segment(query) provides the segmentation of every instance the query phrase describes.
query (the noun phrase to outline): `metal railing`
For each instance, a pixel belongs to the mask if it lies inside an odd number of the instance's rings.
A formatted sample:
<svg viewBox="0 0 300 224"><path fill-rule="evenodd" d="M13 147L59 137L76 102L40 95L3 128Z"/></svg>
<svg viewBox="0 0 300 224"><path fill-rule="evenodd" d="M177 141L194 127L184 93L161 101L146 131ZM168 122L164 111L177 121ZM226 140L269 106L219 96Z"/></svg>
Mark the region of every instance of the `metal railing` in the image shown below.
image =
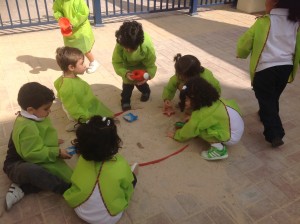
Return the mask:
<svg viewBox="0 0 300 224"><path fill-rule="evenodd" d="M220 4L232 3L235 0L86 0L87 3L90 9L90 19L94 21L94 25L101 25L105 19L115 17L160 12L185 9L189 9L189 13L192 15L196 13L198 7L202 7ZM0 29L9 29L23 27L43 25L56 23L52 11L53 1L41 0L0 0Z"/></svg>

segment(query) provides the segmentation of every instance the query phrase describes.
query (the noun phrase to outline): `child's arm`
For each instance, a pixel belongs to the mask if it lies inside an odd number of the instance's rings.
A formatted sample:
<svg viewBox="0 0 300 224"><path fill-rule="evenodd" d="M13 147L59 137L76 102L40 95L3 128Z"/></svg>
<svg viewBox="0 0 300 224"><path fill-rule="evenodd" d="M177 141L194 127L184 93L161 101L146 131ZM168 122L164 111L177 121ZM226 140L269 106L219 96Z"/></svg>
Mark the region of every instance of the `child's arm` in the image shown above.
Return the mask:
<svg viewBox="0 0 300 224"><path fill-rule="evenodd" d="M238 58L247 58L250 53L251 53L253 46L254 37L255 31L255 24L250 27L239 39L237 44L237 48L236 53Z"/></svg>
<svg viewBox="0 0 300 224"><path fill-rule="evenodd" d="M64 16L62 10L61 6L61 2L59 0L55 0L53 3L53 8L52 6L53 14L54 18L58 21L60 18Z"/></svg>
<svg viewBox="0 0 300 224"><path fill-rule="evenodd" d="M82 108L82 107L78 101L77 97L76 96L73 92L73 91L66 87L62 89L61 90L60 95L60 99L65 109L69 114L71 117L77 121L79 118L83 120L81 121L85 121L89 119L90 117L87 108Z"/></svg>
<svg viewBox="0 0 300 224"><path fill-rule="evenodd" d="M46 146L44 142L45 140L46 139L42 139L39 132L40 132L36 126L32 124L27 124L26 126L21 129L23 130L18 131L17 135L13 135L13 140L16 146L17 151L20 156L26 161L33 163L42 163L55 162L57 159L59 155L59 150L58 143L56 146L53 142L53 146ZM57 139L52 140L56 142L57 142ZM50 138L54 136L48 136ZM52 141L50 140L52 139L48 140L46 141Z"/></svg>
<svg viewBox="0 0 300 224"><path fill-rule="evenodd" d="M142 62L146 68L147 73L149 74L151 80L155 75L157 70L157 66L155 64L156 58L155 51L153 47L148 47L147 50L147 54L145 58L144 58Z"/></svg>
<svg viewBox="0 0 300 224"><path fill-rule="evenodd" d="M88 19L89 11L89 9L85 1L84 0L80 0L78 4L79 5L71 5L69 6L73 8L68 10L73 12L68 15L66 15L70 21L72 25L73 28L77 28L82 24Z"/></svg>
<svg viewBox="0 0 300 224"><path fill-rule="evenodd" d="M164 100L172 100L174 97L178 88L179 83L178 80L177 76L175 75L173 75L169 80L167 84L164 88L162 96L163 101Z"/></svg>
<svg viewBox="0 0 300 224"><path fill-rule="evenodd" d="M127 79L127 77L126 75L128 71L124 66L124 62L122 56L122 50L123 52L122 46L117 43L115 46L112 57L112 64L117 75L121 76L123 80L124 79Z"/></svg>

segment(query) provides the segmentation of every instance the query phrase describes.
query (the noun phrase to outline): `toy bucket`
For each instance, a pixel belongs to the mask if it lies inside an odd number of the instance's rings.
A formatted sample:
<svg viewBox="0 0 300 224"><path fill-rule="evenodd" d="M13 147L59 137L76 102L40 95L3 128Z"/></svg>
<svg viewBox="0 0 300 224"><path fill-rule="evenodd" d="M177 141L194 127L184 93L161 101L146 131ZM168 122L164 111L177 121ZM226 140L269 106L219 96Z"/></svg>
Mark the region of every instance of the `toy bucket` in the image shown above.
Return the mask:
<svg viewBox="0 0 300 224"><path fill-rule="evenodd" d="M59 19L59 24L61 31L62 35L64 36L68 36L72 35L72 31L71 24L68 18L64 17L63 17Z"/></svg>

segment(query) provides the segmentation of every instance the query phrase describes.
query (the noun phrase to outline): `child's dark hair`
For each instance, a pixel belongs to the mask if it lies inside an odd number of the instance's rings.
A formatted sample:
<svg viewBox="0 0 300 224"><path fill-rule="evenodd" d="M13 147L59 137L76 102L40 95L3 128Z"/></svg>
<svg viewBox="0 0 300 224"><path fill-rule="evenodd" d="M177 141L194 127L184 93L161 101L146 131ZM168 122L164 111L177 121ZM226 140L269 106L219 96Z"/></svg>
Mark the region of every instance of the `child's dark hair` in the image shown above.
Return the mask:
<svg viewBox="0 0 300 224"><path fill-rule="evenodd" d="M289 13L288 18L289 20L295 22L300 21L300 1L298 0L278 0L278 2L276 4L276 8L285 8L289 9Z"/></svg>
<svg viewBox="0 0 300 224"><path fill-rule="evenodd" d="M27 110L28 107L33 107L31 108L37 109L42 106L51 102L55 99L54 93L52 90L41 84L36 82L31 82L24 84L20 89L18 93L18 97L17 99L18 103L23 110Z"/></svg>
<svg viewBox="0 0 300 224"><path fill-rule="evenodd" d="M181 102L185 102L186 97L189 97L191 101L191 107L193 111L198 110L203 107L207 107L211 106L214 102L218 100L220 96L217 90L209 83L204 79L199 76L195 76L187 81L181 92L180 97Z"/></svg>
<svg viewBox="0 0 300 224"><path fill-rule="evenodd" d="M200 62L195 56L191 55L186 55L182 56L179 52L174 58L175 66L175 71L178 78L182 80L186 80L190 78L195 76L199 76L200 73L204 72L204 67L202 67Z"/></svg>
<svg viewBox="0 0 300 224"><path fill-rule="evenodd" d="M99 162L109 160L117 153L120 147L121 141L117 133L117 128L112 118L108 118L96 115L92 117L87 123L81 123L79 120L79 125L76 131L76 139L74 139L72 143L73 143L75 147L85 160L92 161L97 161Z"/></svg>
<svg viewBox="0 0 300 224"><path fill-rule="evenodd" d="M116 31L115 35L117 43L126 48L131 48L129 49L136 50L144 41L144 33L143 31L142 24L135 21L124 21L122 25L120 26L119 30Z"/></svg>
<svg viewBox="0 0 300 224"><path fill-rule="evenodd" d="M75 66L79 59L84 59L84 55L79 49L71 47L61 47L56 49L56 59L57 63L61 69L61 70L65 72L68 71L68 66L70 65Z"/></svg>

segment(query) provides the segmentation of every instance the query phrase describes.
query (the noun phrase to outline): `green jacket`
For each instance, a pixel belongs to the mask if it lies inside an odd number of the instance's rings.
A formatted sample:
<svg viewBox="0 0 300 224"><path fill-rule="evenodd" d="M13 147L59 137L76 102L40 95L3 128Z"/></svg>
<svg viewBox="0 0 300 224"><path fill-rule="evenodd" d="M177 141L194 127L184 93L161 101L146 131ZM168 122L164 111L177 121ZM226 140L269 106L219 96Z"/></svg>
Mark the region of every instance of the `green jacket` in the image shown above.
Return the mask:
<svg viewBox="0 0 300 224"><path fill-rule="evenodd" d="M141 69L146 70L149 75L151 80L155 75L157 70L157 66L155 64L156 59L155 50L152 42L148 34L144 32L144 41L141 46L140 45L136 51L130 53L125 50L118 42L115 46L112 57L112 63L115 71L118 75L122 77L123 83L128 84L133 84L134 82L127 79L126 74L128 71L132 71L137 69Z"/></svg>
<svg viewBox="0 0 300 224"><path fill-rule="evenodd" d="M72 170L62 159L58 158L59 154L59 148L58 141L57 132L54 128L49 118L42 121L36 121L20 116L18 116L15 121L12 134L12 138L16 148L17 153L26 161L30 163L38 164L46 169L51 173L61 178L67 182L70 182Z"/></svg>
<svg viewBox="0 0 300 224"><path fill-rule="evenodd" d="M104 105L94 94L89 84L77 76L76 78L65 78L61 75L54 83L55 89L56 87L58 97L61 101L65 109L73 119L77 121L80 118L85 122L95 115L99 115L107 117L112 117L114 116L113 112Z"/></svg>
<svg viewBox="0 0 300 224"><path fill-rule="evenodd" d="M72 185L63 195L70 207L75 208L79 206L89 198L94 189L97 182L99 186L99 191L105 205L110 215L116 215L121 212L127 207L133 193L133 183L134 178L129 165L125 159L120 155L116 155L113 159L103 162L87 161L81 155L79 158L75 168L71 179Z"/></svg>
<svg viewBox="0 0 300 224"><path fill-rule="evenodd" d="M172 100L174 97L177 89L181 91L182 87L185 83L182 81L178 79L177 75L173 75L169 80L168 84L164 87L164 88L162 96L163 100ZM204 72L203 72L198 75L207 81L217 90L220 95L221 93L221 89L220 85L218 81L213 75L211 71L205 68Z"/></svg>
<svg viewBox="0 0 300 224"><path fill-rule="evenodd" d="M257 66L266 43L269 34L270 26L270 15L264 15L266 16L259 17L253 25L239 38L237 46L237 57L242 58L247 58L251 52L250 64L250 68L251 84L253 81ZM298 29L296 40L296 44L294 57L293 70L289 77L288 83L294 80L299 64L300 60L300 29Z"/></svg>
<svg viewBox="0 0 300 224"><path fill-rule="evenodd" d="M227 100L221 99L213 103L213 105L209 107L205 107L195 111L193 111L191 116L189 120L181 129L177 130L173 138L178 141L185 141L195 137L199 137L206 141L210 143L214 143L225 142L231 139L230 121L226 106L228 106L240 113L240 110L237 104L234 100Z"/></svg>
<svg viewBox="0 0 300 224"><path fill-rule="evenodd" d="M95 42L94 37L90 23L88 19L89 13L89 9L86 3L86 1L82 0L55 0L52 7L54 16L57 21L62 17L65 17L69 19L71 23L73 28L72 35L67 37L63 37L65 46L74 47L80 49L84 54L88 52L92 49L94 42Z"/></svg>

